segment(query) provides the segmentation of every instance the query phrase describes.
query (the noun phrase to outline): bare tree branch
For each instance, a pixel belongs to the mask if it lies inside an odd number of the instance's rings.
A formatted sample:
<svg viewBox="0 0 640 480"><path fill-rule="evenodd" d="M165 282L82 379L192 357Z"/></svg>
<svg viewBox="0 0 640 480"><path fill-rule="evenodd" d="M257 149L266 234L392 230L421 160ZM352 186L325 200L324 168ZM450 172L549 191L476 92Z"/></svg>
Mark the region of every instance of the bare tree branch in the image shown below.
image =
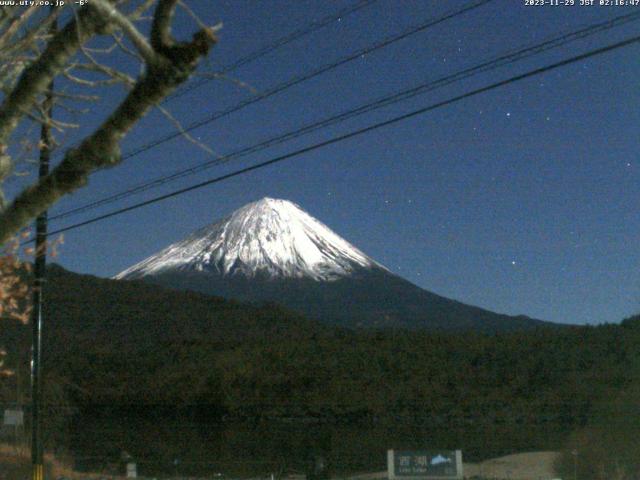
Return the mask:
<svg viewBox="0 0 640 480"><path fill-rule="evenodd" d="M67 99L72 100L86 102L96 101L100 99L100 97L96 95L92 95L72 94L61 91L54 92L54 97L58 97Z"/></svg>
<svg viewBox="0 0 640 480"><path fill-rule="evenodd" d="M92 6L97 9L100 13L106 17L108 21L115 25L124 32L135 46L144 60L150 64L158 60L156 54L145 38L127 17L119 12L112 4L105 0L92 0Z"/></svg>
<svg viewBox="0 0 640 480"><path fill-rule="evenodd" d="M146 0L129 15L129 20L135 21L141 19L144 14L152 7L156 0Z"/></svg>
<svg viewBox="0 0 640 480"><path fill-rule="evenodd" d="M84 185L92 171L116 165L121 161L120 142L141 118L179 85L192 75L200 60L206 55L216 40L212 29L203 29L197 32L189 42L177 42L170 36L171 21L177 0L159 0L154 16L151 35L151 44L153 48L153 61L146 62L146 70L119 106L93 134L88 137L77 147L68 151L59 165L48 175L21 193L0 215L0 244L4 243L31 220L63 196ZM64 64L74 52L78 51L82 39L88 39L87 24L90 32L107 31L107 26L100 24L90 14L81 29L69 25L53 38L43 54L50 57L44 60L40 57L34 64L42 64L46 73L37 75L30 66L10 96L11 104L24 110L32 107L33 99L41 91L40 86L43 76L49 81L52 75L60 72ZM0 114L0 142L5 142L20 117L3 104ZM32 100L20 102L18 98L12 98L19 86ZM67 46L62 39L71 43ZM80 10L81 15L88 10Z"/></svg>
<svg viewBox="0 0 640 480"><path fill-rule="evenodd" d="M159 2L155 14L150 37L151 41L151 44L155 51L161 52L172 47L175 43L171 35L171 24L178 0L159 0Z"/></svg>
<svg viewBox="0 0 640 480"><path fill-rule="evenodd" d="M23 24L27 22L30 17L37 11L38 7L36 6L30 6L27 10L20 15L13 18L0 37L0 46L5 45L10 42L9 41L17 32Z"/></svg>
<svg viewBox="0 0 640 480"><path fill-rule="evenodd" d="M33 25L29 25L22 37L18 38L8 36L0 42L0 58L5 59L13 57L19 52L23 52L35 46L38 40L46 39L50 36L49 29L54 20L58 17L60 9L54 9L38 23ZM0 25L0 30L4 29Z"/></svg>
<svg viewBox="0 0 640 480"><path fill-rule="evenodd" d="M156 105L156 107L175 127L187 140L212 156L220 158L220 156L215 153L212 148L197 139L190 134L183 126L177 118L167 109L161 105Z"/></svg>
<svg viewBox="0 0 640 480"><path fill-rule="evenodd" d="M101 73L108 77L110 80L102 80L103 84L123 83L127 85L134 85L136 80L132 77L118 70L99 63L96 64L92 63L87 64L85 63L82 64L78 63L73 65L72 65L68 71L73 69L84 70Z"/></svg>
<svg viewBox="0 0 640 480"><path fill-rule="evenodd" d="M141 62L143 62L141 55L137 52L127 47L124 43L121 37L117 36L118 35L113 35L114 41L117 46L121 51L130 56Z"/></svg>
<svg viewBox="0 0 640 480"><path fill-rule="evenodd" d="M61 71L72 56L77 52L80 45L98 32L105 32L109 26L92 8L81 8L77 19L72 20L50 40L45 50L36 61L25 69L17 83L0 107L0 157L7 158L7 145L10 136L17 126L19 121L35 104L40 93L44 92L55 76ZM7 175L10 170L0 169L0 181ZM9 158L7 163L11 163Z"/></svg>

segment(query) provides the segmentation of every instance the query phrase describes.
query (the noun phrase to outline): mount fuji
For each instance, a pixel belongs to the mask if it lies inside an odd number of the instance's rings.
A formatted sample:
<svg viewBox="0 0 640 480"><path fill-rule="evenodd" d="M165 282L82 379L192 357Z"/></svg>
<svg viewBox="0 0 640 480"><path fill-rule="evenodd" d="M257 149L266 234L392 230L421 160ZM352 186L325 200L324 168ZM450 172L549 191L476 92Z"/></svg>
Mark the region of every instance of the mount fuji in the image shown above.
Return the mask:
<svg viewBox="0 0 640 480"><path fill-rule="evenodd" d="M487 332L525 329L550 324L523 316L506 316L445 298L425 290L394 274L345 240L293 203L285 200L265 198L240 208L227 217L198 231L118 274L113 278L121 280L140 280L183 290L190 290L245 301L278 303L299 311L314 319L341 326L367 328L396 328L450 330L473 330Z"/></svg>
<svg viewBox="0 0 640 480"><path fill-rule="evenodd" d="M377 269L384 268L291 202L284 200L265 198L259 201L246 205L218 223L200 229L184 240L171 245L165 249L117 275L116 279L130 279L156 275L172 271L189 272L204 272L225 277L244 277L250 279L258 277L273 279L309 279L317 281L331 281L352 275L357 269Z"/></svg>

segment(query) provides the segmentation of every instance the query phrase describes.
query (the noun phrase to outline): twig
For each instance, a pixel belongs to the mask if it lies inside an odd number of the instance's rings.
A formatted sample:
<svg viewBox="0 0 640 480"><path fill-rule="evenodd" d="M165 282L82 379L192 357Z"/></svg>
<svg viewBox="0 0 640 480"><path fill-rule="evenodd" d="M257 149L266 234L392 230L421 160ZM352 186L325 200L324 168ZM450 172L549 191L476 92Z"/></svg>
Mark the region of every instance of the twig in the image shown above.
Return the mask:
<svg viewBox="0 0 640 480"><path fill-rule="evenodd" d="M156 1L157 0L147 0L144 2L135 10L128 16L132 21L136 21L141 19L143 14L151 8Z"/></svg>
<svg viewBox="0 0 640 480"><path fill-rule="evenodd" d="M216 158L221 158L221 156L215 152L209 146L202 142L196 139L188 132L184 128L178 120L172 115L170 111L160 105L155 105L163 114L187 140Z"/></svg>
<svg viewBox="0 0 640 480"><path fill-rule="evenodd" d="M153 65L158 59L154 50L144 37L127 17L118 11L111 3L106 0L92 0L92 7L99 11L109 22L116 26L124 32L146 62Z"/></svg>

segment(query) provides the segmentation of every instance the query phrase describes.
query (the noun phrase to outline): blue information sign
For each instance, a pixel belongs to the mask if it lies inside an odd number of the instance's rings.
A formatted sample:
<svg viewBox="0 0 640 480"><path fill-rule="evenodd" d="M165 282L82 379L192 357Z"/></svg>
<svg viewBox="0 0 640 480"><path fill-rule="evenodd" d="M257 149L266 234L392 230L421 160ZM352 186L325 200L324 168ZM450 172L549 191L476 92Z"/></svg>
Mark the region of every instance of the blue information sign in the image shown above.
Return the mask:
<svg viewBox="0 0 640 480"><path fill-rule="evenodd" d="M445 450L439 451L399 451L389 450L389 477L392 479L403 479L416 478L427 479L431 478L438 479L451 479L462 478L462 467L461 452Z"/></svg>

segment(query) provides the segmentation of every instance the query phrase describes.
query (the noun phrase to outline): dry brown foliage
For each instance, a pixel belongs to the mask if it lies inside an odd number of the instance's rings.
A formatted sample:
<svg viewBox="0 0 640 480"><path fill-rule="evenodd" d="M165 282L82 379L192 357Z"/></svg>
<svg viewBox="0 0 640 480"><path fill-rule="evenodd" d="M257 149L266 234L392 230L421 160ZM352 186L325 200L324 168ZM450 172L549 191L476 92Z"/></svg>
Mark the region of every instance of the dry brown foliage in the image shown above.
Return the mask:
<svg viewBox="0 0 640 480"><path fill-rule="evenodd" d="M31 307L29 300L31 291L28 284L25 280L25 274L29 273L31 269L31 264L22 260L19 255L20 249L20 237L15 237L0 250L0 318L5 319L16 319L23 323L27 323L31 312Z"/></svg>
<svg viewBox="0 0 640 480"><path fill-rule="evenodd" d="M33 258L37 253L33 247L21 248L21 242L29 236L29 232L25 232L19 237L14 237L0 249L0 319L10 319L17 320L25 324L29 321L32 308L30 300L32 293L28 279L33 265L22 257ZM53 241L46 244L47 254L52 257L56 257L58 253L58 248L63 242L63 237L59 237Z"/></svg>

